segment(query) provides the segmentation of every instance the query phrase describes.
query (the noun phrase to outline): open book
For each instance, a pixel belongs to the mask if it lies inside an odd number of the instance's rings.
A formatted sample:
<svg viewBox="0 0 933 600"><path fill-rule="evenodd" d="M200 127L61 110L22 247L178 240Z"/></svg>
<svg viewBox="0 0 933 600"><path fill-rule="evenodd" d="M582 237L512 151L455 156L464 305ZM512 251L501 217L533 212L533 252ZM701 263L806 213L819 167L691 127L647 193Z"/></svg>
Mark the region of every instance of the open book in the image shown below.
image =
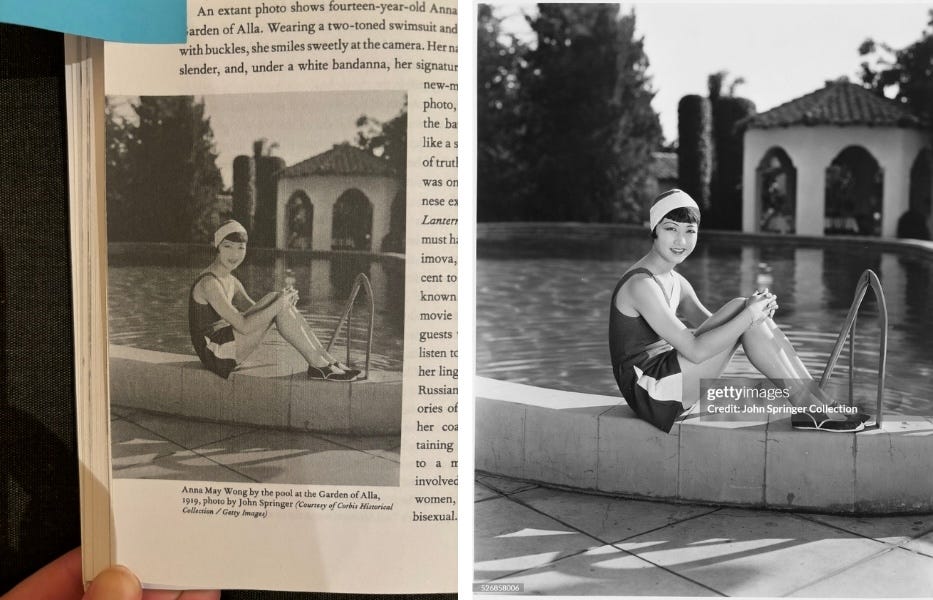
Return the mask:
<svg viewBox="0 0 933 600"><path fill-rule="evenodd" d="M164 46L111 44L72 36L66 40L78 419L85 579L116 561L133 569L148 588L248 588L358 593L450 592L456 589L457 381L457 47L455 2L421 0L403 3L283 0L213 2L190 0L188 43Z"/></svg>

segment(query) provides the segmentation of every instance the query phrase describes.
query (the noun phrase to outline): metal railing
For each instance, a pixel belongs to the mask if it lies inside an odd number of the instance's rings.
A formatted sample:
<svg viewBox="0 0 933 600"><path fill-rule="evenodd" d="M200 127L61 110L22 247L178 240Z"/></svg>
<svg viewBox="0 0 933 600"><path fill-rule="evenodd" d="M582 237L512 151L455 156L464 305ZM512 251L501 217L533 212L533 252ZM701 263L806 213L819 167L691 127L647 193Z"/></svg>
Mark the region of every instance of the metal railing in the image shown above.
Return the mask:
<svg viewBox="0 0 933 600"><path fill-rule="evenodd" d="M837 340L820 381L820 388L824 389L830 378L838 360L847 336L849 340L849 407L854 405L855 346L855 339L857 314L869 286L872 290L879 306L880 342L876 414L876 426L880 428L882 424L883 414L883 398L886 368L887 330L888 317L885 300L880 280L872 270L868 269L862 273L856 287L855 296L846 318L844 325Z"/></svg>
<svg viewBox="0 0 933 600"><path fill-rule="evenodd" d="M342 327L346 323L346 343L347 365L350 365L351 329L352 311L360 289L364 290L369 300L369 314L368 335L365 358L364 375L359 379L368 379L374 326L374 297L370 281L365 274L361 273L356 277L342 315L336 326L326 347L329 353Z"/></svg>

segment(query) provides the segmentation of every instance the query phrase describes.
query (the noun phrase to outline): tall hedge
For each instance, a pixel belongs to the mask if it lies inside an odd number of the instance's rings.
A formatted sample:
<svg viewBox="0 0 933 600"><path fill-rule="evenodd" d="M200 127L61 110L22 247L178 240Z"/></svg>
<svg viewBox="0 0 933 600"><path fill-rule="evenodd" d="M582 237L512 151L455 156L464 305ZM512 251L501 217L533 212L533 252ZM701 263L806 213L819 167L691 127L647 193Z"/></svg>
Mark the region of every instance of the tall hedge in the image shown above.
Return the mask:
<svg viewBox="0 0 933 600"><path fill-rule="evenodd" d="M741 229L742 215L742 172L744 128L739 124L744 119L756 113L754 103L745 98L726 96L712 100L712 131L714 154L714 166L711 184L711 199L712 205L711 219L704 218L704 224L716 228L737 230Z"/></svg>
<svg viewBox="0 0 933 600"><path fill-rule="evenodd" d="M689 194L696 200L704 214L708 214L711 208L710 199L710 188L713 164L712 113L711 104L708 99L699 95L686 95L678 103L678 132L679 142L678 151L679 187Z"/></svg>

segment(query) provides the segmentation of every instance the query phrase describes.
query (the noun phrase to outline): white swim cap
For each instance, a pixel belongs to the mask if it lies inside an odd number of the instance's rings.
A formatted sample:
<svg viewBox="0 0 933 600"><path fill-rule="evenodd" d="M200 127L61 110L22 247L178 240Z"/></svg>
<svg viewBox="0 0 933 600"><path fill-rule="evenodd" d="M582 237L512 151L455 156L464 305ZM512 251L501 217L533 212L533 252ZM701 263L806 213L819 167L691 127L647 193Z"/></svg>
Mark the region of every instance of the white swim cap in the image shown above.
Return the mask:
<svg viewBox="0 0 933 600"><path fill-rule="evenodd" d="M244 236L248 236L246 229L238 222L234 220L228 220L221 225L215 232L213 238L213 244L215 248L219 247L220 243L229 235L233 233L240 233Z"/></svg>
<svg viewBox="0 0 933 600"><path fill-rule="evenodd" d="M659 195L650 209L649 214L649 229L653 231L654 229L667 213L678 208L691 208L695 210L699 213L699 208L697 204L687 193L677 189L673 189Z"/></svg>

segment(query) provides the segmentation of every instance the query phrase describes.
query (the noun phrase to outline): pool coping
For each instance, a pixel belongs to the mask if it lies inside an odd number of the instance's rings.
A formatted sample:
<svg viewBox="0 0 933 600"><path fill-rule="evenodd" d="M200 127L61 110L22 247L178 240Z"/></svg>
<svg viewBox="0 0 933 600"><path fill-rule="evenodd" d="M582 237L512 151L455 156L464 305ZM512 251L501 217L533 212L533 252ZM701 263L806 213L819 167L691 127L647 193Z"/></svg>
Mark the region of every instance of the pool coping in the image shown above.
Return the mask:
<svg viewBox="0 0 933 600"><path fill-rule="evenodd" d="M734 242L759 241L763 239L774 245L792 245L800 247L853 246L863 247L872 246L881 251L889 251L907 254L933 260L933 241L915 239L840 235L817 236L760 232L756 233L730 230L702 229L699 244L720 240ZM596 231L607 233L624 233L647 237L647 226L619 223L546 222L524 221L514 222L489 222L477 223L476 236L478 241L497 239L500 235L531 234L544 230L552 232L572 233L577 232L581 235L590 236Z"/></svg>
<svg viewBox="0 0 933 600"><path fill-rule="evenodd" d="M787 416L770 414L765 422L678 421L669 435L638 419L621 398L541 388L476 376L475 381L475 468L480 471L567 489L641 499L854 515L933 513L933 419L926 417L897 417L887 414L883 427L854 434L825 434L792 430Z"/></svg>
<svg viewBox="0 0 933 600"><path fill-rule="evenodd" d="M144 253L150 257L176 257L187 254L193 249L205 251L213 251L213 246L207 243L155 242L108 242L107 247L108 258ZM312 258L322 258L348 256L355 256L364 257L374 260L395 260L406 261L406 254L397 252L376 252L365 250L321 250L287 249L259 246L250 246L249 251L250 256L259 256L264 258L284 256L294 256Z"/></svg>
<svg viewBox="0 0 933 600"><path fill-rule="evenodd" d="M223 379L203 367L196 356L155 351L109 344L110 401L113 405L211 421L272 427L302 431L359 435L399 435L401 430L402 400L402 380L400 372L371 372L368 379L354 382L326 382L310 380L306 374L306 365L297 353L283 345L264 344L248 362Z"/></svg>

